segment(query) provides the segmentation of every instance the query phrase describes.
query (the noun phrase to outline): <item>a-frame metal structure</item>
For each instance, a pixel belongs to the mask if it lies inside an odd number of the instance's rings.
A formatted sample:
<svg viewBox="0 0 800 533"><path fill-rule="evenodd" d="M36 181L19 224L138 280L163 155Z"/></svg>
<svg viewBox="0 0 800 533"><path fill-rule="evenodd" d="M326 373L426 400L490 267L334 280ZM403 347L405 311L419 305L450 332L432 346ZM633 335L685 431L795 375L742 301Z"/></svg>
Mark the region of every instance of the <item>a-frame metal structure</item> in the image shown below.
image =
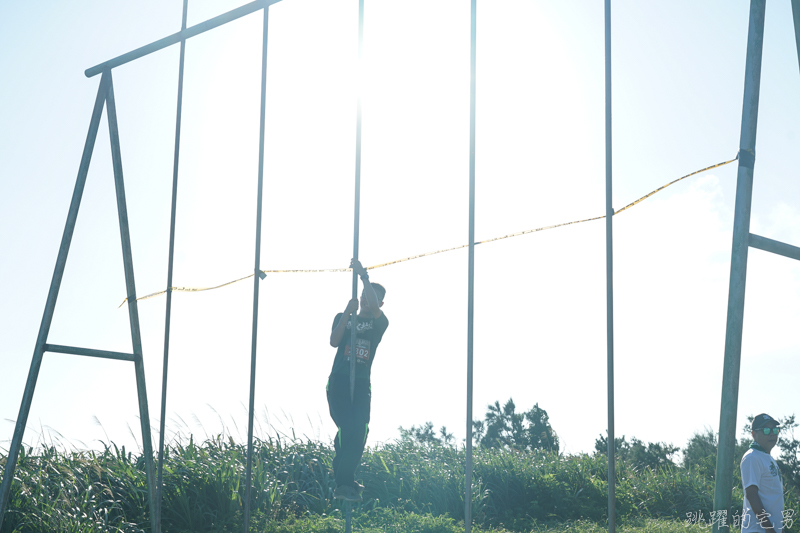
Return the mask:
<svg viewBox="0 0 800 533"><path fill-rule="evenodd" d="M265 276L260 270L260 246L264 149L264 126L268 8L281 0L257 0L186 29L187 0L184 0L183 19L181 31L86 70L87 78L102 74L63 236L25 389L0 488L0 528L8 505L16 466L44 352L71 354L134 362L148 493L148 503L153 533L160 531L160 486L164 439L163 419L165 410L171 291L179 145L185 40L263 9L263 33L259 159L254 288L248 439L247 474L244 509L245 531L249 524L253 443L253 421L259 289L259 281ZM142 348L122 166L117 117L113 89L112 72L114 68L145 56L177 43L181 43L181 60L179 82L169 262L162 399L162 422L160 435L158 481L155 476L151 430L145 380ZM129 354L94 349L47 344L47 340L74 230L104 105L107 110L126 283L126 293L130 319L133 353Z"/></svg>
<svg viewBox="0 0 800 533"><path fill-rule="evenodd" d="M720 512L730 510L732 492L735 439L739 384L748 248L753 247L800 261L800 247L794 246L750 233L750 223L759 96L766 0L751 0L748 35L744 94L737 180L727 316L718 450L717 454L714 510ZM800 0L791 0L798 59L800 63ZM715 521L713 533L728 533L729 525Z"/></svg>
<svg viewBox="0 0 800 533"><path fill-rule="evenodd" d="M0 497L0 527L8 503L15 469L39 372L45 352L80 355L133 362L136 379L143 448L148 486L148 500L150 508L154 510L154 472L152 444L139 321L127 210L124 187L118 127L111 70L103 70L86 141L50 288L16 425L5 468ZM107 112L123 258L133 353L123 353L77 347L47 344L48 337L72 239L104 106Z"/></svg>

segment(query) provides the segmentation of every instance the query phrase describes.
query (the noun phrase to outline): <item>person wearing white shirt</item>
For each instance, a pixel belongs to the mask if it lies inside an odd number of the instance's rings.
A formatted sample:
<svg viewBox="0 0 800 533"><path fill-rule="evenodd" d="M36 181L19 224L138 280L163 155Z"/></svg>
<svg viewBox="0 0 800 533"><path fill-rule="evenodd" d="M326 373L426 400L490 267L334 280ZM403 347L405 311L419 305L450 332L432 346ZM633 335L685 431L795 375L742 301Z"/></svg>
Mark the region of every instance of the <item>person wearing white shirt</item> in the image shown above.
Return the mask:
<svg viewBox="0 0 800 533"><path fill-rule="evenodd" d="M761 413L754 418L751 433L754 441L747 452L743 455L740 466L743 486L745 493L742 520L742 532L752 532L781 533L783 529L783 519L784 503L782 477L777 464L770 454L777 442L780 429L777 421L769 415Z"/></svg>

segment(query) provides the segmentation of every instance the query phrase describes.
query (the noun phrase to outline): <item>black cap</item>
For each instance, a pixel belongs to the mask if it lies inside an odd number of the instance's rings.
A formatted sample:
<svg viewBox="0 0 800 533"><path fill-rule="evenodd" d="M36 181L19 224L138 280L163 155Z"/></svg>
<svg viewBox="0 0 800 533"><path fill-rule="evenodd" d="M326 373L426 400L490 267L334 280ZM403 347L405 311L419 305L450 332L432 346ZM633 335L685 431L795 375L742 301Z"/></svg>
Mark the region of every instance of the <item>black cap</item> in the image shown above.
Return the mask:
<svg viewBox="0 0 800 533"><path fill-rule="evenodd" d="M752 427L753 430L760 429L766 427L771 423L776 426L780 425L778 421L773 418L768 414L762 413L763 414L756 415L753 420Z"/></svg>

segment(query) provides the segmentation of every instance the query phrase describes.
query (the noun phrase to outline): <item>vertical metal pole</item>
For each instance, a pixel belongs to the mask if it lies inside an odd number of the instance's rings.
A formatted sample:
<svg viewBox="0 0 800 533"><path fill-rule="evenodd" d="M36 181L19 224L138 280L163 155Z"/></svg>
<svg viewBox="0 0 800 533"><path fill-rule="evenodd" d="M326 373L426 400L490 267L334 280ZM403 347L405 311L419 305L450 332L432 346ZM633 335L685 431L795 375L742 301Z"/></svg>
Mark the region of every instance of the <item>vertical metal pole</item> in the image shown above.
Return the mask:
<svg viewBox="0 0 800 533"><path fill-rule="evenodd" d="M148 500L151 517L152 532L157 533L155 494L155 482L152 443L143 359L143 354L136 296L131 244L124 186L119 135L111 70L108 71L107 112L118 211L127 293L128 308L133 350L135 358L134 362L137 388L143 449L148 487Z"/></svg>
<svg viewBox="0 0 800 533"><path fill-rule="evenodd" d="M469 163L469 214L468 241L469 245L468 262L468 296L467 339L467 395L466 416L467 420L466 443L465 500L465 533L470 533L472 524L471 508L473 463L472 458L473 380L474 274L475 213L475 155L476 133L476 25L477 15L476 6L477 0L471 0L470 97L470 130Z"/></svg>
<svg viewBox="0 0 800 533"><path fill-rule="evenodd" d="M345 506L346 510L345 533L352 533L352 501L346 501Z"/></svg>
<svg viewBox="0 0 800 533"><path fill-rule="evenodd" d="M253 447L254 405L256 370L256 358L258 323L259 283L262 278L260 266L263 181L265 132L265 120L267 69L267 56L269 7L264 7L263 22L262 65L261 94L260 129L258 175L257 212L255 254L253 312L251 358L250 389L248 420L248 445L246 471L245 506L244 511L244 531L247 533L249 529L252 479Z"/></svg>
<svg viewBox="0 0 800 533"><path fill-rule="evenodd" d="M358 259L359 255L360 202L361 158L362 112L363 63L362 59L363 47L364 0L359 0L358 43L358 67L357 102L356 149L355 174L354 223L353 258ZM350 363L350 395L352 404L354 396L355 380L357 311L354 311L351 316ZM354 270L352 278L352 298L358 298L358 276Z"/></svg>
<svg viewBox="0 0 800 533"><path fill-rule="evenodd" d="M731 260L721 403L719 439L716 467L714 509L720 511L730 509L733 480L733 471L740 367L746 276L754 164L765 12L765 0L752 0L750 8L742 120ZM729 527L714 522L714 533L727 532Z"/></svg>
<svg viewBox="0 0 800 533"><path fill-rule="evenodd" d="M154 472L152 443L143 360L143 354L136 296L131 244L123 177L118 126L111 72L108 71L107 105L110 140L123 256L123 261L126 281L127 297L133 349L135 359L134 363L135 369L142 435L143 453L145 461L152 530L156 532L156 512L154 492Z"/></svg>
<svg viewBox="0 0 800 533"><path fill-rule="evenodd" d="M165 430L166 406L168 375L169 348L174 258L174 249L176 218L178 177L183 86L185 50L186 42L184 38L181 42L179 69L174 156L173 169L173 179L170 232L166 302L164 347L160 420L157 483L156 512L156 521L159 533L161 530L161 517ZM184 0L183 7L181 31L186 29L188 5L188 0Z"/></svg>
<svg viewBox="0 0 800 533"><path fill-rule="evenodd" d="M612 205L612 101L611 78L611 9L610 0L605 0L605 133L606 155L606 200L605 204L606 234L607 305L607 395L608 418L607 445L608 471L607 475L608 483L608 533L614 533L616 528L615 503L615 442L614 419L614 364L613 319L613 219L614 211Z"/></svg>
<svg viewBox="0 0 800 533"><path fill-rule="evenodd" d="M796 48L798 56L798 65L800 68L800 0L791 0L792 9L794 26L795 32Z"/></svg>
<svg viewBox="0 0 800 533"><path fill-rule="evenodd" d="M45 307L22 400L5 466L3 480L0 489L0 529L8 504L15 470L38 376L54 312L73 235L98 130L106 97L109 77L105 72L101 79L95 102L73 194Z"/></svg>

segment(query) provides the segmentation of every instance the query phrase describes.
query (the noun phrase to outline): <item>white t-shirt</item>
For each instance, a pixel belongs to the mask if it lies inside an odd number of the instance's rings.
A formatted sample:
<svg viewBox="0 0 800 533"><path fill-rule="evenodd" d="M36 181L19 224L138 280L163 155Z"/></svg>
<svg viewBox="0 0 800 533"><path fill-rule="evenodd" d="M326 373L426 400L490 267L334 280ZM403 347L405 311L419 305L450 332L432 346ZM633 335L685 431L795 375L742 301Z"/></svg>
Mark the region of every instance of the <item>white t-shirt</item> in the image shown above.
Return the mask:
<svg viewBox="0 0 800 533"><path fill-rule="evenodd" d="M782 520L784 508L784 503L782 479L778 466L769 454L755 449L750 449L743 456L740 466L743 485L743 489L753 485L758 486L758 494L771 521L775 528L776 533L782 532L783 527ZM745 493L742 520L742 532L765 532L764 528L760 524Z"/></svg>

